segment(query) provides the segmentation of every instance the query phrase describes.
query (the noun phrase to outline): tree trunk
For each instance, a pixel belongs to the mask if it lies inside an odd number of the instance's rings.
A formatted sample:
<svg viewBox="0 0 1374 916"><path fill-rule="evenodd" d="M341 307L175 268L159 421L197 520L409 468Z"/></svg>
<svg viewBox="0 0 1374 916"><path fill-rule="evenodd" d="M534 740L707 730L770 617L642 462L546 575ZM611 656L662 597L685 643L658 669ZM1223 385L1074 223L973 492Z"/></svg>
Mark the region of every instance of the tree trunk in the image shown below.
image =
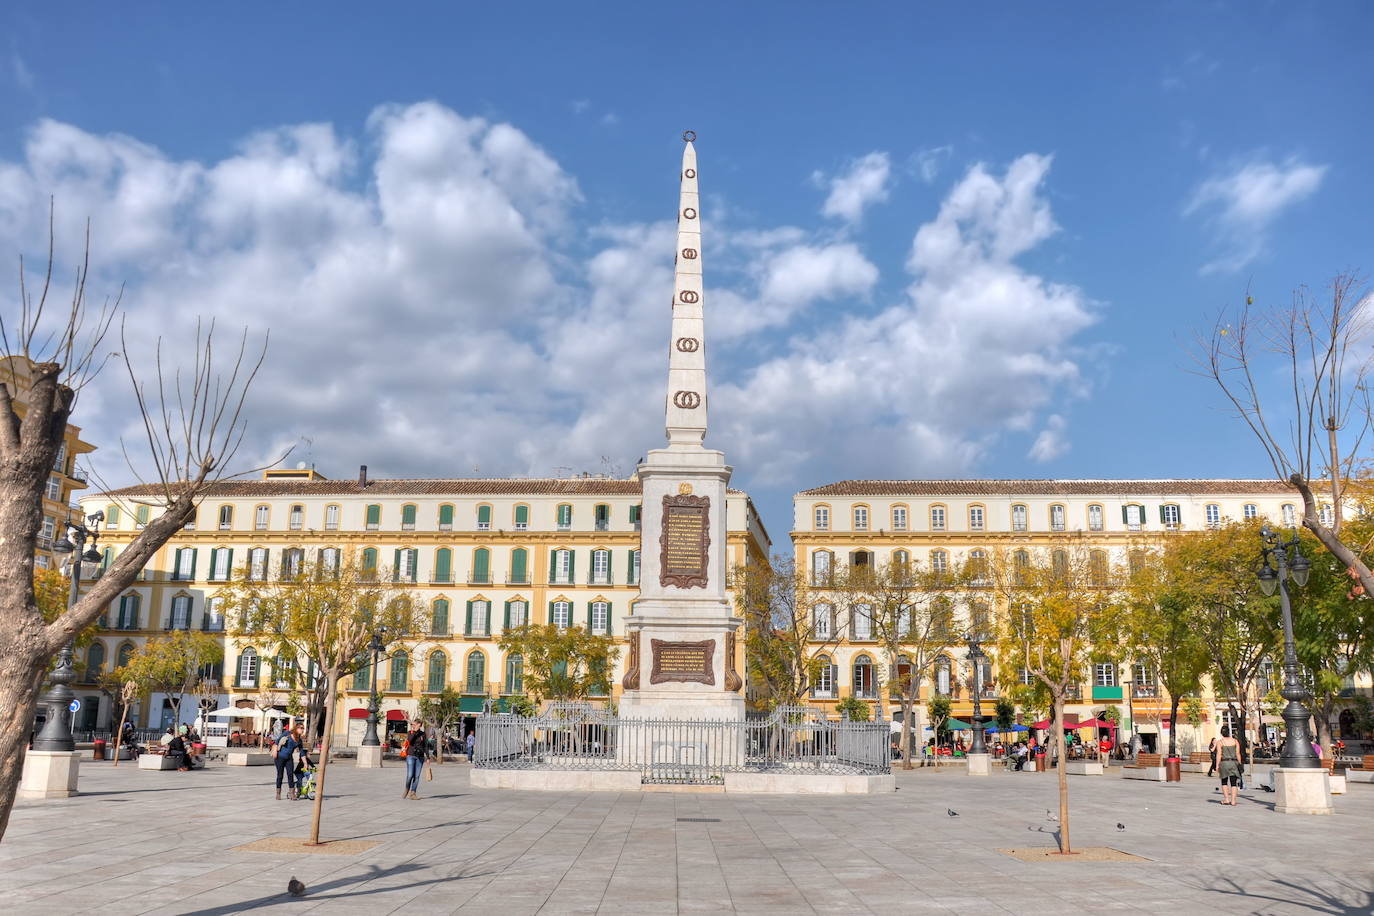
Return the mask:
<svg viewBox="0 0 1374 916"><path fill-rule="evenodd" d="M1170 693L1171 698L1170 717L1171 724L1168 751L1168 758L1177 758L1177 733L1178 711L1180 703L1180 698L1178 694L1171 690Z"/></svg>
<svg viewBox="0 0 1374 916"><path fill-rule="evenodd" d="M1313 700L1312 709L1318 743L1328 758L1335 756L1334 745L1330 723L1330 714L1336 704L1330 699L1319 701Z"/></svg>
<svg viewBox="0 0 1374 916"><path fill-rule="evenodd" d="M900 737L900 747L903 769L909 770L913 768L910 756L911 730L911 720L914 709L914 703L909 696L903 696L902 701L903 722Z"/></svg>
<svg viewBox="0 0 1374 916"><path fill-rule="evenodd" d="M1054 713L1055 718L1052 734L1058 758L1057 765L1059 797L1059 847L1061 855L1072 853L1070 842L1069 796L1066 765L1067 761L1066 739L1063 724L1064 697L1061 692L1053 697Z"/></svg>
<svg viewBox="0 0 1374 916"><path fill-rule="evenodd" d="M1328 551L1349 569L1354 571L1366 595L1374 595L1374 576L1367 565L1360 559L1359 555L1344 544L1336 533L1321 524L1314 495L1308 483L1301 475L1294 473L1289 477L1289 483L1299 491L1304 504L1303 525L1311 531Z"/></svg>
<svg viewBox="0 0 1374 916"><path fill-rule="evenodd" d="M122 733L123 725L127 717L128 707L126 703L122 708L119 725L113 737L114 753L113 766L117 768L120 758L120 752L122 745Z"/></svg>
<svg viewBox="0 0 1374 916"><path fill-rule="evenodd" d="M46 667L33 659L0 654L0 837L4 834L22 775L22 753L33 730L39 691Z"/></svg>
<svg viewBox="0 0 1374 916"><path fill-rule="evenodd" d="M319 836L325 788L325 780L329 757L338 682L340 677L336 671L330 670L327 675L329 679L326 690L326 699L322 717L323 725L323 735L316 778L316 796L313 807L311 829L308 845L320 845Z"/></svg>

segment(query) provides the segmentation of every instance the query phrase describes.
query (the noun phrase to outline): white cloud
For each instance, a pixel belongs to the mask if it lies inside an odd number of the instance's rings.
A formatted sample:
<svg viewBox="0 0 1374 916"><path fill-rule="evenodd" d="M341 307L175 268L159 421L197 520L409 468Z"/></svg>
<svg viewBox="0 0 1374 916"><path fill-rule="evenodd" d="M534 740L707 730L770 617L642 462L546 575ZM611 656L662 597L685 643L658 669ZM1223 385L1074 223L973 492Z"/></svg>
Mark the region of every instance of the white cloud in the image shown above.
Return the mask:
<svg viewBox="0 0 1374 916"><path fill-rule="evenodd" d="M1240 165L1231 172L1208 179L1197 187L1184 209L1184 215L1201 214L1217 234L1218 256L1203 267L1203 272L1239 270L1263 252L1271 225L1285 210L1309 197L1318 190L1328 167L1306 163L1295 156L1282 162L1254 161Z"/></svg>
<svg viewBox="0 0 1374 916"><path fill-rule="evenodd" d="M910 157L908 165L909 169L926 184L933 183L944 166L953 155L953 147L949 145L943 145L919 150Z"/></svg>
<svg viewBox="0 0 1374 916"><path fill-rule="evenodd" d="M1030 430L1037 415L1058 396L1082 392L1084 385L1072 340L1096 319L1081 290L1025 272L1014 261L1057 230L1040 190L1051 163L1048 157L1027 154L1016 160L1000 178L975 165L949 194L936 217L917 230L907 265L914 277L904 300L870 317L839 314L812 333L793 340L787 352L763 362L719 394L736 462L764 477L818 481L843 476L904 476L965 472L1005 433Z"/></svg>
<svg viewBox="0 0 1374 916"><path fill-rule="evenodd" d="M813 173L813 179L820 185L829 185L830 192L822 208L823 215L840 219L852 224L860 221L864 211L870 205L887 200L891 166L887 152L872 152L854 161L846 172L827 179L821 172Z"/></svg>
<svg viewBox="0 0 1374 916"><path fill-rule="evenodd" d="M1028 453L1028 457L1038 462L1048 462L1066 453L1071 448L1066 435L1067 421L1060 414L1051 414L1046 420L1044 427L1037 436Z"/></svg>

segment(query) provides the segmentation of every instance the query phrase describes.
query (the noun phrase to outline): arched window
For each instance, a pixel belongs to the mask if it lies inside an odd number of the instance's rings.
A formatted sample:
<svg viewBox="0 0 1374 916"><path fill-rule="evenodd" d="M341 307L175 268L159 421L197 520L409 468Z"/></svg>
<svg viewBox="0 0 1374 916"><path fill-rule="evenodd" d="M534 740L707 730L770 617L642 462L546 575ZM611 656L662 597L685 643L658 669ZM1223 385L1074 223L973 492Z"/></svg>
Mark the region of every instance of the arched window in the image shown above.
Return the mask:
<svg viewBox="0 0 1374 916"><path fill-rule="evenodd" d="M937 504L931 506L929 510L930 530L944 530L946 526L946 508L942 505Z"/></svg>
<svg viewBox="0 0 1374 916"><path fill-rule="evenodd" d="M105 509L105 526L106 530L118 530L120 525L120 510L118 506L110 505Z"/></svg>
<svg viewBox="0 0 1374 916"><path fill-rule="evenodd" d="M491 602L484 598L477 598L467 602L467 607L465 635L469 637L485 637L490 635L490 612Z"/></svg>
<svg viewBox="0 0 1374 916"><path fill-rule="evenodd" d="M150 516L150 507L146 505L141 505L136 508L135 515L135 528L140 529L146 527Z"/></svg>
<svg viewBox="0 0 1374 916"><path fill-rule="evenodd" d="M835 683L837 679L837 672L836 667L828 656L818 656L817 661L815 679L812 688L812 696L816 698L835 698Z"/></svg>
<svg viewBox="0 0 1374 916"><path fill-rule="evenodd" d="M813 508L813 526L814 530L829 530L830 526L830 507L827 505L818 505Z"/></svg>
<svg viewBox="0 0 1374 916"><path fill-rule="evenodd" d="M408 690L409 670L409 658L407 652L403 650L397 650L391 657L389 668L388 690L392 692L404 692Z"/></svg>
<svg viewBox="0 0 1374 916"><path fill-rule="evenodd" d="M402 506L401 515L401 524L402 530L415 530L417 517L417 507L413 504L407 504Z"/></svg>
<svg viewBox="0 0 1374 916"><path fill-rule="evenodd" d="M483 547L474 549L470 580L470 584L490 584L491 580L490 567L490 549Z"/></svg>
<svg viewBox="0 0 1374 916"><path fill-rule="evenodd" d="M529 524L529 505L517 505L514 508L513 521L515 531L523 531L528 530Z"/></svg>
<svg viewBox="0 0 1374 916"><path fill-rule="evenodd" d="M439 584L451 584L453 580L452 573L452 552L450 548L444 547L436 549L434 563L433 582Z"/></svg>
<svg viewBox="0 0 1374 916"><path fill-rule="evenodd" d="M529 602L522 598L514 598L505 602L504 629L508 630L525 626L529 623Z"/></svg>
<svg viewBox="0 0 1374 916"><path fill-rule="evenodd" d="M1104 508L1100 505L1095 504L1087 507L1088 525L1089 531L1100 531L1104 530Z"/></svg>
<svg viewBox="0 0 1374 916"><path fill-rule="evenodd" d="M834 608L827 604L817 604L813 610L813 635L816 640L829 640L835 637L835 629Z"/></svg>
<svg viewBox="0 0 1374 916"><path fill-rule="evenodd" d="M516 652L506 657L504 693L508 695L516 695L523 694L523 657Z"/></svg>
<svg viewBox="0 0 1374 916"><path fill-rule="evenodd" d="M851 552L849 560L851 571L862 575L867 574L872 572L874 568L874 555L872 551L861 549Z"/></svg>
<svg viewBox="0 0 1374 916"><path fill-rule="evenodd" d="M352 688L355 691L369 691L371 688L371 663L369 657L354 673Z"/></svg>
<svg viewBox="0 0 1374 916"><path fill-rule="evenodd" d="M606 504L597 504L594 508L594 528L598 531L605 531L609 529L610 511L610 506Z"/></svg>
<svg viewBox="0 0 1374 916"><path fill-rule="evenodd" d="M432 608L430 632L432 636L449 636L450 618L450 602L444 598L440 598L433 601Z"/></svg>
<svg viewBox="0 0 1374 916"><path fill-rule="evenodd" d="M898 531L903 531L907 530L908 524L908 507L904 504L896 504L891 507L890 516L892 529Z"/></svg>
<svg viewBox="0 0 1374 916"><path fill-rule="evenodd" d="M941 549L931 550L930 557L931 570L938 575L947 573L949 564L949 557L947 552Z"/></svg>
<svg viewBox="0 0 1374 916"><path fill-rule="evenodd" d="M289 512L289 526L290 530L301 530L303 526L304 509L303 505L295 504L290 507Z"/></svg>
<svg viewBox="0 0 1374 916"><path fill-rule="evenodd" d="M860 504L852 507L852 518L853 530L860 531L868 530L869 524L869 506Z"/></svg>
<svg viewBox="0 0 1374 916"><path fill-rule="evenodd" d="M826 585L830 583L833 569L833 554L827 550L817 550L812 553L812 585Z"/></svg>
<svg viewBox="0 0 1374 916"><path fill-rule="evenodd" d="M1092 550L1089 556L1089 570L1091 584L1096 587L1105 587L1108 583L1108 561L1106 552L1102 550Z"/></svg>
<svg viewBox="0 0 1374 916"><path fill-rule="evenodd" d="M375 578L377 574L378 554L376 548L368 547L363 550L361 556L361 574L363 578L368 579Z"/></svg>
<svg viewBox="0 0 1374 916"><path fill-rule="evenodd" d="M447 684L448 676L448 660L446 654L441 650L435 650L428 656L426 684L426 692L441 692Z"/></svg>
<svg viewBox="0 0 1374 916"><path fill-rule="evenodd" d="M268 529L270 516L270 506L263 504L255 507L254 522L254 530L262 531Z"/></svg>
<svg viewBox="0 0 1374 916"><path fill-rule="evenodd" d="M991 617L988 604L976 602L970 605L969 610L971 633L980 640L985 641L993 637Z"/></svg>
<svg viewBox="0 0 1374 916"><path fill-rule="evenodd" d="M609 602L599 599L589 603L589 629L595 635L608 635L610 631L610 622L611 606Z"/></svg>
<svg viewBox="0 0 1374 916"><path fill-rule="evenodd" d="M282 555L281 578L285 580L293 580L300 576L304 568L305 553L303 548L286 548Z"/></svg>
<svg viewBox="0 0 1374 916"><path fill-rule="evenodd" d="M1246 520L1250 520L1256 518L1258 514L1258 509L1256 504L1251 503L1243 505L1243 518Z"/></svg>
<svg viewBox="0 0 1374 916"><path fill-rule="evenodd" d="M1167 529L1175 529L1179 527L1181 523L1181 511L1179 506L1175 504L1165 504L1160 507L1161 524Z"/></svg>
<svg viewBox="0 0 1374 916"><path fill-rule="evenodd" d="M418 548L397 548L394 555L393 576L394 581L413 583L417 581L418 559Z"/></svg>
<svg viewBox="0 0 1374 916"><path fill-rule="evenodd" d="M268 552L266 548L259 547L250 549L249 556L249 579L255 581L262 581L267 578L268 558Z"/></svg>
<svg viewBox="0 0 1374 916"><path fill-rule="evenodd" d="M1334 519L1332 507L1330 504L1323 503L1318 506L1318 519L1321 525L1328 527L1332 524Z"/></svg>
<svg viewBox="0 0 1374 916"><path fill-rule="evenodd" d="M867 654L861 654L855 658L853 665L853 696L864 699L870 699L876 696L873 662Z"/></svg>
<svg viewBox="0 0 1374 916"><path fill-rule="evenodd" d="M366 530L380 530L381 506L378 504L371 504L366 507L365 514L365 526Z"/></svg>
<svg viewBox="0 0 1374 916"><path fill-rule="evenodd" d="M141 598L138 594L132 593L120 597L116 620L116 628L126 630L138 629L140 622L140 612Z"/></svg>
<svg viewBox="0 0 1374 916"><path fill-rule="evenodd" d="M1013 552L1013 576L1016 584L1025 584L1030 561L1028 550L1019 549Z"/></svg>
<svg viewBox="0 0 1374 916"><path fill-rule="evenodd" d="M444 504L439 507L438 512L438 529L442 531L449 531L453 529L454 519L454 506L451 504Z"/></svg>
<svg viewBox="0 0 1374 916"><path fill-rule="evenodd" d="M1212 503L1205 506L1205 523L1207 528L1219 528L1221 520L1221 513L1219 504Z"/></svg>
<svg viewBox="0 0 1374 916"><path fill-rule="evenodd" d="M1294 505L1290 504L1283 504L1281 507L1281 516L1283 527L1294 527L1296 523L1296 515Z"/></svg>
<svg viewBox="0 0 1374 916"><path fill-rule="evenodd" d="M340 506L336 504L330 504L325 507L324 526L325 530L336 530L339 528Z"/></svg>
<svg viewBox="0 0 1374 916"><path fill-rule="evenodd" d="M597 549L592 551L592 573L591 584L604 585L610 584L611 580L610 565L610 551L606 549Z"/></svg>
<svg viewBox="0 0 1374 916"><path fill-rule="evenodd" d="M484 653L479 650L474 650L469 655L467 659L465 687L465 692L469 694L485 694L485 673L486 661Z"/></svg>
<svg viewBox="0 0 1374 916"><path fill-rule="evenodd" d="M563 531L570 530L572 525L572 506L569 504L561 504L556 507L556 523L557 529Z"/></svg>
<svg viewBox="0 0 1374 916"><path fill-rule="evenodd" d="M203 629L209 632L223 632L225 623L224 608L226 598L217 596L212 596L206 600Z"/></svg>
<svg viewBox="0 0 1374 916"><path fill-rule="evenodd" d="M1050 506L1049 512L1050 528L1053 531L1064 531L1066 528L1066 511L1064 505L1056 504Z"/></svg>
<svg viewBox="0 0 1374 916"><path fill-rule="evenodd" d="M528 552L525 548L515 548L511 551L508 584L529 584L529 575Z"/></svg>
<svg viewBox="0 0 1374 916"><path fill-rule="evenodd" d="M192 599L189 595L182 594L174 596L171 601L171 606L168 626L168 630L189 630L191 625Z"/></svg>
<svg viewBox="0 0 1374 916"><path fill-rule="evenodd" d="M985 526L985 506L975 504L968 507L968 518L969 530L978 531L984 530Z"/></svg>
<svg viewBox="0 0 1374 916"><path fill-rule="evenodd" d="M566 600L555 600L550 603L550 622L560 630L566 629L571 625L572 613L572 603Z"/></svg>
<svg viewBox="0 0 1374 916"><path fill-rule="evenodd" d="M325 576L337 579L341 571L342 552L340 548L334 547L321 548L319 554L317 576L321 578Z"/></svg>
<svg viewBox="0 0 1374 916"><path fill-rule="evenodd" d="M873 614L871 605L865 604L855 604L851 613L851 639L858 641L868 641L874 638Z"/></svg>
<svg viewBox="0 0 1374 916"><path fill-rule="evenodd" d="M218 520L217 525L219 530L231 530L233 521L233 505L221 505L218 511Z"/></svg>
<svg viewBox="0 0 1374 916"><path fill-rule="evenodd" d="M1024 504L1012 505L1012 530L1016 532L1024 532L1028 530L1028 508Z"/></svg>
<svg viewBox="0 0 1374 916"><path fill-rule="evenodd" d="M101 642L95 641L88 647L86 668L84 674L83 681L87 683L96 683L103 671L105 656L105 647Z"/></svg>
<svg viewBox="0 0 1374 916"><path fill-rule="evenodd" d="M118 648L116 655L116 660L115 665L116 669L125 667L129 664L134 648L131 644L125 643Z"/></svg>
<svg viewBox="0 0 1374 916"><path fill-rule="evenodd" d="M1062 579L1067 578L1069 571L1069 560L1067 551L1060 549L1056 549L1052 551L1051 557L1053 573L1057 578Z"/></svg>
<svg viewBox="0 0 1374 916"><path fill-rule="evenodd" d="M480 531L487 531L491 530L492 524L492 506L488 504L481 504L476 507L476 529Z"/></svg>
<svg viewBox="0 0 1374 916"><path fill-rule="evenodd" d="M552 551L550 555L550 583L555 584L571 584L574 573L574 564L572 551L565 548L559 548Z"/></svg>
<svg viewBox="0 0 1374 916"><path fill-rule="evenodd" d="M236 686L243 687L256 687L258 676L258 656L256 650L251 647L246 647L240 654L237 669Z"/></svg>
<svg viewBox="0 0 1374 916"><path fill-rule="evenodd" d="M970 582L975 585L986 585L989 579L987 553L981 549L975 549L970 552L968 562L968 570Z"/></svg>
<svg viewBox="0 0 1374 916"><path fill-rule="evenodd" d="M896 583L905 583L910 581L911 573L911 561L909 551L903 549L893 550L891 557L892 577Z"/></svg>

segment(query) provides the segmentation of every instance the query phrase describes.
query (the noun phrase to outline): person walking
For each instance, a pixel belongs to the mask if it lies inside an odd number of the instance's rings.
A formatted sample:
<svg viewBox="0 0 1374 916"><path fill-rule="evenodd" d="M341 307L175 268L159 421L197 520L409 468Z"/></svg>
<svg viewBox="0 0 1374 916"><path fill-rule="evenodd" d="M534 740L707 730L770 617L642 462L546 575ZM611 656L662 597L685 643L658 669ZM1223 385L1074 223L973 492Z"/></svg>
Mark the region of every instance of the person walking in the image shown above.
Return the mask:
<svg viewBox="0 0 1374 916"><path fill-rule="evenodd" d="M1224 725L1221 729L1221 738L1215 742L1216 760L1217 769L1220 777L1224 805L1236 806L1237 787L1240 782L1242 763L1239 742L1230 736L1230 727Z"/></svg>
<svg viewBox="0 0 1374 916"><path fill-rule="evenodd" d="M290 731L283 732L275 741L273 758L276 769L276 800L282 799L282 785L284 775L287 782L288 798L293 799L297 796L298 785L295 760L296 753L301 750L301 731L298 725Z"/></svg>
<svg viewBox="0 0 1374 916"><path fill-rule="evenodd" d="M425 729L422 720L413 720L405 743L406 775L405 789L402 796L403 799L418 799L418 785L427 754L427 745Z"/></svg>
<svg viewBox="0 0 1374 916"><path fill-rule="evenodd" d="M1209 747L1208 751L1210 763L1207 776L1211 777L1216 773L1217 767L1217 754L1216 752L1217 738L1213 737L1209 743Z"/></svg>
<svg viewBox="0 0 1374 916"><path fill-rule="evenodd" d="M468 731L465 742L466 754L468 762L472 763L474 758L475 744L475 729Z"/></svg>

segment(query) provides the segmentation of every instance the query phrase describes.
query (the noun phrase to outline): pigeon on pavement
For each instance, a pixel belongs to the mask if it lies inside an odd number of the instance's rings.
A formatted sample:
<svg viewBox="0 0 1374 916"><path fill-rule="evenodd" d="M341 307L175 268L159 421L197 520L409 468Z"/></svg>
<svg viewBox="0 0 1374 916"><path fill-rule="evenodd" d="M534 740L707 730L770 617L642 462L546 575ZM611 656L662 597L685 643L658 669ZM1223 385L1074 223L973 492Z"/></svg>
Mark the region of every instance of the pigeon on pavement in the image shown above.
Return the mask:
<svg viewBox="0 0 1374 916"><path fill-rule="evenodd" d="M1119 821L1116 826L1117 826L1118 831L1125 831L1125 825Z"/></svg>
<svg viewBox="0 0 1374 916"><path fill-rule="evenodd" d="M957 817L959 816L958 812L957 812L952 809L947 809L947 816L952 817Z"/></svg>
<svg viewBox="0 0 1374 916"><path fill-rule="evenodd" d="M1054 814L1050 809L1046 809L1046 819L1050 821L1058 821L1059 819L1058 815Z"/></svg>
<svg viewBox="0 0 1374 916"><path fill-rule="evenodd" d="M305 885L292 875L288 883L288 891L291 896L296 897L301 897L305 895L306 889Z"/></svg>

